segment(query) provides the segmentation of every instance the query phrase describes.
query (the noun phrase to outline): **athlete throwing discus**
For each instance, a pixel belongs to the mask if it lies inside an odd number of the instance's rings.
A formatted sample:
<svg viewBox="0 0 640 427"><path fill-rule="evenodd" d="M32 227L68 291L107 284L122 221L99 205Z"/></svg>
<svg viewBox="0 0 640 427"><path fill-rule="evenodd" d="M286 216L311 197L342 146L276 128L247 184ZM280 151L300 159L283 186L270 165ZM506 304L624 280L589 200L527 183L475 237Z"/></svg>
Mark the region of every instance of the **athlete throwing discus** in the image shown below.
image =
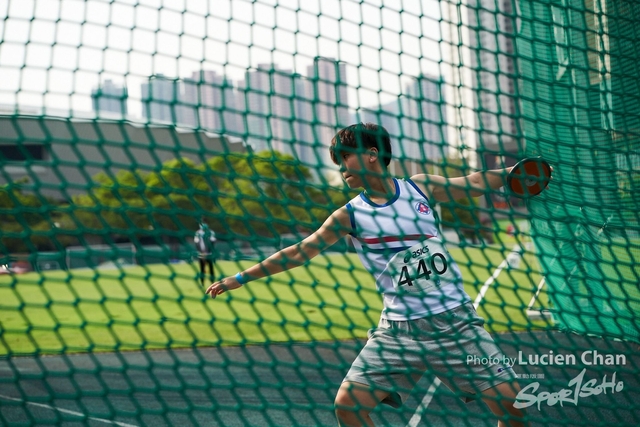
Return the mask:
<svg viewBox="0 0 640 427"><path fill-rule="evenodd" d="M345 236L350 237L364 266L372 275L384 303L378 327L369 331L369 339L346 375L335 397L335 412L340 426L373 425L369 413L379 404L402 405L425 372L434 374L463 400L482 399L498 419L498 426L526 426L523 411L514 407L515 397L520 389L511 366L504 364L475 364L468 361L476 358L503 362L503 354L483 327L484 321L476 312L469 296L465 293L460 270L445 246L433 212L434 203L479 196L504 186L511 168L479 172L463 177L450 178L421 174L403 180L390 177L387 169L391 159L390 136L383 127L369 123L350 126L338 132L331 142L331 158L339 167L346 183L351 189L362 188L361 193L331 215L318 230L305 239L276 253L258 264L209 286L206 292L214 298L248 283L304 264Z"/></svg>

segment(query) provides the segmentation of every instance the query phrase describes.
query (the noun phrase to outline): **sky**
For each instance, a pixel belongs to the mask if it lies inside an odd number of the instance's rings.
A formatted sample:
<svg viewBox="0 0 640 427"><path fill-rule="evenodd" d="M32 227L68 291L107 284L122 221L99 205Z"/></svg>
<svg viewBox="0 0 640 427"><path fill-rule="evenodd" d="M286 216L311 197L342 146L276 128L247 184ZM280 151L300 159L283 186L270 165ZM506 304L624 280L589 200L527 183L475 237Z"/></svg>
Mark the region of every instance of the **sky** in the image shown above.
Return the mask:
<svg viewBox="0 0 640 427"><path fill-rule="evenodd" d="M237 83L248 70L264 63L276 63L278 67L305 75L315 56L331 57L346 62L350 109L374 106L396 99L411 79L422 73L440 75L443 44L439 22L444 2L435 0L255 0L0 0L0 105L15 105L79 111L91 111L91 91L107 79L128 87L130 97L140 99L140 86L149 75L160 74L173 78L184 78L199 70L212 70L225 74ZM130 114L139 115L139 109L130 109Z"/></svg>

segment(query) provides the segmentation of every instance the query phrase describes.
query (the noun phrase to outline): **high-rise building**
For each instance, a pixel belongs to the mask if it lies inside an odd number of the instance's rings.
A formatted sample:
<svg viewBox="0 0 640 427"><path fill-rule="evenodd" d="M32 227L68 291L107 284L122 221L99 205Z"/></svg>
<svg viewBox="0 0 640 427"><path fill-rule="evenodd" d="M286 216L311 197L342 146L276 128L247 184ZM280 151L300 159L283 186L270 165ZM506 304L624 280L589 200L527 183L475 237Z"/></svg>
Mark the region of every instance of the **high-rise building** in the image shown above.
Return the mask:
<svg viewBox="0 0 640 427"><path fill-rule="evenodd" d="M332 138L339 129L349 125L348 97L347 90L346 67L345 63L329 58L318 57L314 59L314 64L308 67L307 75L313 84L314 121L314 137L320 145L328 147ZM324 163L328 163L329 159L325 158Z"/></svg>
<svg viewBox="0 0 640 427"><path fill-rule="evenodd" d="M149 77L148 82L141 85L142 116L148 121L155 123L177 124L181 121L176 106L178 106L181 98L179 81L175 79L170 79L160 74Z"/></svg>
<svg viewBox="0 0 640 427"><path fill-rule="evenodd" d="M182 115L187 125L191 127L198 127L212 131L220 126L219 111L214 110L216 98L220 98L219 94L222 81L222 76L218 76L215 71L202 70L197 72L193 72L190 78L185 78L182 83L183 101L182 110L184 111Z"/></svg>
<svg viewBox="0 0 640 427"><path fill-rule="evenodd" d="M244 122L244 100L237 89L233 81L225 77L222 81L221 99L219 108L222 110L221 119L221 123L219 132L223 134L244 138L246 134L246 130Z"/></svg>
<svg viewBox="0 0 640 427"><path fill-rule="evenodd" d="M476 127L478 134L477 149L480 155L479 160L486 167L494 167L498 153L511 152L515 154L521 149L522 139L518 117L519 106L516 95L515 34L515 19L512 0L468 0L469 35L471 52L471 67L473 71L474 109L476 113Z"/></svg>
<svg viewBox="0 0 640 427"><path fill-rule="evenodd" d="M191 78L197 82L196 91L198 109L200 126L207 129L218 130L222 128L222 120L223 90L224 76L218 75L215 71L205 70L198 72L194 72ZM185 101L187 98L187 86L185 80ZM190 90L194 90L191 85Z"/></svg>
<svg viewBox="0 0 640 427"><path fill-rule="evenodd" d="M307 166L311 167L312 171L316 171L317 167L324 163L318 160L325 156L329 156L329 152L322 152L322 149L318 150L314 136L313 128L314 106L314 97L313 82L307 78L299 74L294 74L294 92L293 96L294 116L294 131L295 139L294 154L298 160Z"/></svg>
<svg viewBox="0 0 640 427"><path fill-rule="evenodd" d="M294 94L295 81L293 73L289 70L280 69L274 64L259 64L257 70L247 71L244 83L240 87L240 92L244 95L249 133L247 142L256 150L272 149L288 154L294 154L293 146L295 133L294 126Z"/></svg>
<svg viewBox="0 0 640 427"><path fill-rule="evenodd" d="M448 146L446 104L444 96L443 83L442 78L425 75L420 75L406 86L401 102L402 112L402 130L403 140L402 149L406 158L424 161L429 164L440 162L442 158L447 156Z"/></svg>
<svg viewBox="0 0 640 427"><path fill-rule="evenodd" d="M186 124L193 127L198 127L213 132L241 136L244 132L243 128L241 111L238 107L239 102L237 93L231 80L211 70L203 70L192 73L191 77L183 80L183 93L180 108L182 112L181 116Z"/></svg>
<svg viewBox="0 0 640 427"><path fill-rule="evenodd" d="M292 155L313 169L318 169L331 161L327 148L338 127L346 125L349 120L346 85L345 65L332 60L318 59L308 70L313 76L307 77L279 67L275 64L259 64L257 68L246 72L244 80L239 82L236 89L230 79L211 70L197 71L184 80L170 79L160 74L152 76L142 86L142 114L148 121L203 129L211 132L243 138L255 151L273 150Z"/></svg>
<svg viewBox="0 0 640 427"><path fill-rule="evenodd" d="M103 116L105 112L107 114L105 115L123 118L127 116L127 110L128 92L126 87L120 86L113 83L112 80L106 79L102 85L92 91L91 96L93 109L98 115Z"/></svg>
<svg viewBox="0 0 640 427"><path fill-rule="evenodd" d="M182 102L175 106L178 112L177 116L181 119L181 124L187 127L194 128L204 128L199 119L200 98L198 93L199 81L192 78L187 78L179 84L178 89L181 93Z"/></svg>

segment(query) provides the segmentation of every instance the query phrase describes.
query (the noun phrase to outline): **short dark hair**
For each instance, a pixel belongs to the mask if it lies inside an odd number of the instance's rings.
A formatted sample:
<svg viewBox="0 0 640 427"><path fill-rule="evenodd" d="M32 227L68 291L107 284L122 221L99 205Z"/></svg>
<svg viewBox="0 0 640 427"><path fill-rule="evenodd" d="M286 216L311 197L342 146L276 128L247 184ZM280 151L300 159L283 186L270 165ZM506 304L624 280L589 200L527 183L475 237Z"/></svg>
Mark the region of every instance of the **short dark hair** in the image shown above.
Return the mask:
<svg viewBox="0 0 640 427"><path fill-rule="evenodd" d="M379 154L377 154L386 168L390 164L392 153L389 133L384 127L373 123L357 123L349 126L339 131L334 137L331 142L330 151L332 161L339 166L341 156L346 152L356 153L365 151L370 148L377 148Z"/></svg>

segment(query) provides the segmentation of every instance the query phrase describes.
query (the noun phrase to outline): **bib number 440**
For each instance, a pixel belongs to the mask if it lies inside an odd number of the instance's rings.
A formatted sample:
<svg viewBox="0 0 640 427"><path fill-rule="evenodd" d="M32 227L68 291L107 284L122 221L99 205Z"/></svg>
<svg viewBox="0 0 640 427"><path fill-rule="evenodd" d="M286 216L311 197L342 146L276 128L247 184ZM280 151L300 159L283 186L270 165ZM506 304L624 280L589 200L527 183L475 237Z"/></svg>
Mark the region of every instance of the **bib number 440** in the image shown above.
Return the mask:
<svg viewBox="0 0 640 427"><path fill-rule="evenodd" d="M432 281L439 284L439 277L431 278L434 273L439 276L445 274L447 271L447 259L442 253L434 253L429 257L421 258L417 260L417 269L415 263L403 265L401 269L399 278L397 282L397 286L422 287L420 282L427 282Z"/></svg>

